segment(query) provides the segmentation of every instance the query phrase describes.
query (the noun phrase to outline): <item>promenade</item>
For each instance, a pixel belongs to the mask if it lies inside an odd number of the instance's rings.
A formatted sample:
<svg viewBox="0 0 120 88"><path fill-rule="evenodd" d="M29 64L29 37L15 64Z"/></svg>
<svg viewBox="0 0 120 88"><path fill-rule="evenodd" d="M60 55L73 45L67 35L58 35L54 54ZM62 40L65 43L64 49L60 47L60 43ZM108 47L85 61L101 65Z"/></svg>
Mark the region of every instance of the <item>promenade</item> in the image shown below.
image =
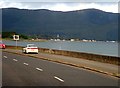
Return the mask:
<svg viewBox="0 0 120 88"><path fill-rule="evenodd" d="M6 49L2 51L7 52L14 53L18 54L23 55L25 55L33 57L40 59L48 60L51 61L59 63L66 64L68 65L77 67L85 69L92 71L101 73L112 76L120 78L119 69L118 69L120 66L114 65L115 64L104 63L96 61L87 60L80 58L76 58L67 56L57 55L52 54L44 53L39 52L39 54L26 54L22 53L22 50L10 49Z"/></svg>

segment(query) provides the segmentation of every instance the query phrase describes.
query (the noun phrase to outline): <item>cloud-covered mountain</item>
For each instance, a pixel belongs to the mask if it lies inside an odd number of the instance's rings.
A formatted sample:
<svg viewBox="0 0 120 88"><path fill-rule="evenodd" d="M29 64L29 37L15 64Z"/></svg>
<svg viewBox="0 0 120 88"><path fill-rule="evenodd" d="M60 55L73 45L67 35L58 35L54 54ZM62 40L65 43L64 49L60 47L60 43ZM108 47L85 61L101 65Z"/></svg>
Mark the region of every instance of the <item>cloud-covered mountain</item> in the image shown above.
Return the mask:
<svg viewBox="0 0 120 88"><path fill-rule="evenodd" d="M34 10L21 9L13 8L6 8L2 9L2 25L3 31L13 31L18 33L27 34L34 34L44 36L44 35L49 36L55 37L58 33L62 38L73 38L86 39L105 40L117 40L118 38L118 14L116 13L110 13L95 9L89 9L73 11L66 12L56 11L52 11L44 9Z"/></svg>

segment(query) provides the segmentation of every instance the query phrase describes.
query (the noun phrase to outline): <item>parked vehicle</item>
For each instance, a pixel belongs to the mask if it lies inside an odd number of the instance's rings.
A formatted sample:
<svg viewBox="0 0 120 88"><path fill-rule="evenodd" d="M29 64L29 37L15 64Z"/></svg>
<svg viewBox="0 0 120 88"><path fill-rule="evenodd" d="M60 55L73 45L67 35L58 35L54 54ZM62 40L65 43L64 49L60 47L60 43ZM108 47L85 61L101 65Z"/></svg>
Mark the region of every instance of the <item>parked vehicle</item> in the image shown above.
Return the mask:
<svg viewBox="0 0 120 88"><path fill-rule="evenodd" d="M34 44L26 44L28 45L24 48L22 50L23 53L38 53L38 47Z"/></svg>
<svg viewBox="0 0 120 88"><path fill-rule="evenodd" d="M0 43L0 47L1 49L5 49L6 47L6 45L1 42Z"/></svg>

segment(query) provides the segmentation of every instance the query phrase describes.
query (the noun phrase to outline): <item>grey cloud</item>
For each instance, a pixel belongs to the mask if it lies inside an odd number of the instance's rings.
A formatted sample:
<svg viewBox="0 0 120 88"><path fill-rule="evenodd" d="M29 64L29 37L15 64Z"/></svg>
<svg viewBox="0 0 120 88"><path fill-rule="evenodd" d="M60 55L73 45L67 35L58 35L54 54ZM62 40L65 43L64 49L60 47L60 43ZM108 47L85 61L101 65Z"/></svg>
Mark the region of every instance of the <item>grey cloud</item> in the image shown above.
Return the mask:
<svg viewBox="0 0 120 88"><path fill-rule="evenodd" d="M10 2L119 2L120 0L105 0L107 1L103 0L5 0L3 1Z"/></svg>

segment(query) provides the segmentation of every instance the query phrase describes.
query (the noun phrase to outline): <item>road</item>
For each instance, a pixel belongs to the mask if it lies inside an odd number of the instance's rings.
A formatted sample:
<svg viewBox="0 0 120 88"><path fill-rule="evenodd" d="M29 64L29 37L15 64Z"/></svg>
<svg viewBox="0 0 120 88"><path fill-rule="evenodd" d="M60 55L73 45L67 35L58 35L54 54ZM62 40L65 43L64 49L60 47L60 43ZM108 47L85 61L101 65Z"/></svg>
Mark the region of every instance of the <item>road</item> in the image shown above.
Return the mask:
<svg viewBox="0 0 120 88"><path fill-rule="evenodd" d="M5 86L118 86L118 78L113 77L109 76L103 74L90 71L80 68L69 66L58 63L48 61L44 60L38 59L31 57L19 55L5 52L3 52L2 57L2 85Z"/></svg>

